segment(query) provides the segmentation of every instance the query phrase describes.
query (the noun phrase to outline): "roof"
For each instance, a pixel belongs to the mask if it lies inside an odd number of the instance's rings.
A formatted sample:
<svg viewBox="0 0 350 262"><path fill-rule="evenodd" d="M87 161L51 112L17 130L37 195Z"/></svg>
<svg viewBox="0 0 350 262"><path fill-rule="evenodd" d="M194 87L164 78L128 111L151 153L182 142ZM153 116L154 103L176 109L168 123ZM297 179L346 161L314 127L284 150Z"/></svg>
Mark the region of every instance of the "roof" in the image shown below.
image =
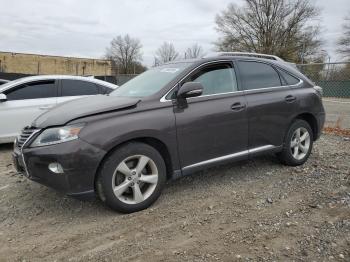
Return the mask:
<svg viewBox="0 0 350 262"><path fill-rule="evenodd" d="M218 52L213 54L205 56L204 58L209 58L214 56L215 57L220 56L218 57L227 56L249 57L258 58L268 59L270 60L281 61L285 62L283 59L277 56L273 55L260 53L242 52Z"/></svg>
<svg viewBox="0 0 350 262"><path fill-rule="evenodd" d="M274 62L277 64L281 64L286 65L290 67L296 68L296 64L288 62L277 56L273 55L257 53L241 52L216 52L211 54L210 54L200 58L193 59L177 60L166 63L164 65L170 64L183 63L200 63L208 61L209 62L213 60L231 60L234 58L242 59L255 60L269 62Z"/></svg>

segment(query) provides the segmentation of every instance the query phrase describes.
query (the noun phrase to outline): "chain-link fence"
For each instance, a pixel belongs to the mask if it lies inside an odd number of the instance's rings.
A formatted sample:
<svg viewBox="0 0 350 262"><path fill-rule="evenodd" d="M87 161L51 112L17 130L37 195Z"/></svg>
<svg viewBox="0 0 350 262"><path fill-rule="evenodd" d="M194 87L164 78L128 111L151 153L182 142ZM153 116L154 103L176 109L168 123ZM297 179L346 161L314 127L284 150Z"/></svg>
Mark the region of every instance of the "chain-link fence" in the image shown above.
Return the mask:
<svg viewBox="0 0 350 262"><path fill-rule="evenodd" d="M350 98L350 62L340 62L338 63L321 63L301 64L297 65L298 69L315 83L323 88L324 96L329 97Z"/></svg>

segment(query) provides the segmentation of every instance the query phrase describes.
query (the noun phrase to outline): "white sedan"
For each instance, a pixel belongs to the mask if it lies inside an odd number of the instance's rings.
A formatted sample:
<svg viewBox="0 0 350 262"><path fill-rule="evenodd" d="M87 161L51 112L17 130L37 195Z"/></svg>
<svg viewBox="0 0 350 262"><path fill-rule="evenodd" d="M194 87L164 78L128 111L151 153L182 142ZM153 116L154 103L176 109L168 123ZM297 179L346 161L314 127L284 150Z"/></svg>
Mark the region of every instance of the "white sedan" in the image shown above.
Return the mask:
<svg viewBox="0 0 350 262"><path fill-rule="evenodd" d="M30 125L35 118L44 112L60 103L70 100L79 98L84 96L102 94L108 94L119 86L107 82L90 77L69 76L49 75L37 76L26 77L6 83L0 86L0 144L3 143L13 142L15 138L20 132L23 127Z"/></svg>

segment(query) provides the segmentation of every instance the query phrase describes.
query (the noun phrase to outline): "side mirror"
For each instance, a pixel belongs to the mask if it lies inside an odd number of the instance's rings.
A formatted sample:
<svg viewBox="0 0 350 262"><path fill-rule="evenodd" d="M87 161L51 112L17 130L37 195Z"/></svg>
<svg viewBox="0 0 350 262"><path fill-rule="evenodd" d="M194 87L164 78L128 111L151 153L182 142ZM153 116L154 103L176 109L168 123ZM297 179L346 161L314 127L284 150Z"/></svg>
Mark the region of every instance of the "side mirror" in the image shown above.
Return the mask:
<svg viewBox="0 0 350 262"><path fill-rule="evenodd" d="M0 94L0 102L4 102L7 101L7 96L5 94L1 93Z"/></svg>
<svg viewBox="0 0 350 262"><path fill-rule="evenodd" d="M185 98L196 97L202 95L203 91L203 85L199 82L187 82L181 86L177 94L177 97L181 98Z"/></svg>

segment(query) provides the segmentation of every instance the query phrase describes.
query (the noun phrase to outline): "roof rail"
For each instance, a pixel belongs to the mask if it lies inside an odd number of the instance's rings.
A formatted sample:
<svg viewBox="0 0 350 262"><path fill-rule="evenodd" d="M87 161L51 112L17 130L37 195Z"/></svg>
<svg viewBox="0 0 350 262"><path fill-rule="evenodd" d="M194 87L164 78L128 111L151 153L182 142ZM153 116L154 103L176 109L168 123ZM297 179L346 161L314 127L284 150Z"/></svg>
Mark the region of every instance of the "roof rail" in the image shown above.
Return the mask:
<svg viewBox="0 0 350 262"><path fill-rule="evenodd" d="M203 57L206 58L214 56L246 56L262 58L279 61L284 61L283 59L277 56L273 55L257 53L243 52L219 52L212 54L208 56Z"/></svg>

